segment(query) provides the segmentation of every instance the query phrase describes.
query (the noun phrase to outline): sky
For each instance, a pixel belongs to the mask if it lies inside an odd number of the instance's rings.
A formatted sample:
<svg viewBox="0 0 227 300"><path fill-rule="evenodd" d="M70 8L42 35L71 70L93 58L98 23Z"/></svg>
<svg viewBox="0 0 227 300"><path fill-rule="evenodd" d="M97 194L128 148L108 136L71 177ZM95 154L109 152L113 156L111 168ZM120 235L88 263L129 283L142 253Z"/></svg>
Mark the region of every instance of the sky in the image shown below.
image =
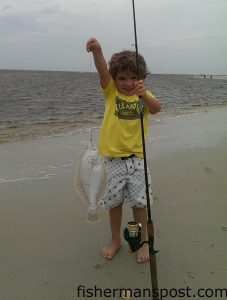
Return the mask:
<svg viewBox="0 0 227 300"><path fill-rule="evenodd" d="M86 53L85 48L86 41L90 37L96 37L101 43L106 60L108 61L113 53L126 49L134 50L134 35L132 5L132 0L0 0L0 69L20 69L72 71L96 71L90 54ZM139 52L143 55L151 73L186 74L227 74L227 0L135 0L137 32Z"/></svg>

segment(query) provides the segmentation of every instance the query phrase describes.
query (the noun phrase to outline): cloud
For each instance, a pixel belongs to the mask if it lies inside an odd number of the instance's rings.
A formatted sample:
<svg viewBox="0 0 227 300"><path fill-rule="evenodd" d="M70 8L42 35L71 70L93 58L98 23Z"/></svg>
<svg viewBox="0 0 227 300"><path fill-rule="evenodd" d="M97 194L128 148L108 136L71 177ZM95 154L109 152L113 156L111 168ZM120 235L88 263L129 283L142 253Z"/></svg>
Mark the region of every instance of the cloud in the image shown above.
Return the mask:
<svg viewBox="0 0 227 300"><path fill-rule="evenodd" d="M11 8L11 6L6 4L7 5L0 6L0 13L5 11L9 11Z"/></svg>
<svg viewBox="0 0 227 300"><path fill-rule="evenodd" d="M134 36L131 0L16 0L0 0L0 32L1 36L0 43L1 53L0 68L14 67L19 68L68 69L88 70L88 55L84 50L86 39L93 35L99 39L103 47L105 56L108 60L114 51L130 48L134 41ZM214 56L222 59L224 65L226 53L227 30L225 25L227 16L227 0L221 0L189 0L161 0L157 1L145 0L135 0L136 10L137 31L139 47L139 51L146 56L146 59L154 61L156 68L156 72L170 66L170 60L174 67L182 70L183 58L179 65L179 53L185 53L191 61L190 71L193 67L193 56L195 61L201 51L207 48L207 67ZM197 58L195 69L199 63Z"/></svg>
<svg viewBox="0 0 227 300"><path fill-rule="evenodd" d="M6 16L1 17L0 22L0 32L3 34L12 34L14 35L20 33L18 32L31 31L39 31L41 30L41 26L39 24L35 19L28 15L12 15L14 14Z"/></svg>
<svg viewBox="0 0 227 300"><path fill-rule="evenodd" d="M55 25L60 23L59 20L60 19L64 20L68 15L65 10L61 9L60 6L54 3L51 5L44 2L42 6L42 1L38 2L27 2L26 0L22 0L22 4L20 1L20 7L17 2L14 2L13 5L2 6L0 10L0 30L1 34L10 35L8 34L16 35L27 32L36 33L48 32L51 28L51 24Z"/></svg>

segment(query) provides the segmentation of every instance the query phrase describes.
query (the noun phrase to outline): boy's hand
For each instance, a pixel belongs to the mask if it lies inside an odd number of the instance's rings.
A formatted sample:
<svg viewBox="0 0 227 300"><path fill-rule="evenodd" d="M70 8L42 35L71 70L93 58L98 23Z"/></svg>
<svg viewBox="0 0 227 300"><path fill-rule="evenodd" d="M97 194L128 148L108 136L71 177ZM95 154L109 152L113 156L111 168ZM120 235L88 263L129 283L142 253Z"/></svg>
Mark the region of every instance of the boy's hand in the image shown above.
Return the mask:
<svg viewBox="0 0 227 300"><path fill-rule="evenodd" d="M146 92L146 88L145 88L143 80L139 80L136 85L135 88L135 93L139 98L140 96L148 108L151 113L154 114L155 114L160 111L161 107L160 102L153 96L148 95Z"/></svg>
<svg viewBox="0 0 227 300"><path fill-rule="evenodd" d="M146 89L144 83L144 81L143 80L139 80L136 85L135 89L135 93L138 97L142 97L142 98L146 96Z"/></svg>
<svg viewBox="0 0 227 300"><path fill-rule="evenodd" d="M92 52L94 60L95 65L98 72L99 73L100 83L103 89L105 89L108 85L109 82L111 78L111 76L108 69L106 61L103 55L101 46L99 42L93 37L89 39L86 44L86 48L87 52Z"/></svg>
<svg viewBox="0 0 227 300"><path fill-rule="evenodd" d="M101 49L101 46L99 42L94 38L91 38L87 41L86 46L86 51L88 52L90 52L93 51L91 52Z"/></svg>

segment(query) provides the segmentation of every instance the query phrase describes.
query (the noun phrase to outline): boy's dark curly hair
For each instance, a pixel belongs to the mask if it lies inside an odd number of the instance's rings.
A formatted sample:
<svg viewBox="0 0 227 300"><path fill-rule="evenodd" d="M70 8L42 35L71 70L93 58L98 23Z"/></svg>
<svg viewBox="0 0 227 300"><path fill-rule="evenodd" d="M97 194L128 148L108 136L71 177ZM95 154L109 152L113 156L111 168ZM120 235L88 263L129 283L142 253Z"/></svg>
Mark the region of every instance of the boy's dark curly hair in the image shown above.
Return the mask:
<svg viewBox="0 0 227 300"><path fill-rule="evenodd" d="M137 74L136 55L136 51L124 50L123 51L113 54L109 62L109 71L114 81L118 72L130 71L135 74ZM138 54L139 70L140 79L145 79L148 73L146 63L142 55Z"/></svg>

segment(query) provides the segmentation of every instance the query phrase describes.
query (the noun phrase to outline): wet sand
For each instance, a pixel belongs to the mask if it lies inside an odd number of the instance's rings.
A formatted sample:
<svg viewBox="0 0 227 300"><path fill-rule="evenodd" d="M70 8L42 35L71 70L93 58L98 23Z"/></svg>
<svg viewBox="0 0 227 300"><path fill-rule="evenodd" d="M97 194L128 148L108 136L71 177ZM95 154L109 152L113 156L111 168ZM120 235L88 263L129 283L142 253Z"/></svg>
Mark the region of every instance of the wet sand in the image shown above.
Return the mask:
<svg viewBox="0 0 227 300"><path fill-rule="evenodd" d="M128 288L137 289L150 288L149 264L140 265L136 263L135 254L129 254L125 240L112 261L106 261L99 254L100 249L109 239L110 234L107 211L101 211L101 222L95 225L85 224L86 205L75 193L73 185L75 169L89 139L89 134L78 135L17 142L0 145L0 238L1 242L0 253L1 264L0 275L0 299L9 300L16 299L20 300L113 299L107 291L104 298L97 289L97 297L88 295L84 297L88 288L93 288L90 292L95 293L95 288L106 289ZM187 299L187 297L174 296L177 289L190 288L194 294L201 288L208 289L209 296L216 288L226 288L227 268L227 130L227 110L223 109L161 122L151 128L147 145L148 163L152 173L153 189L155 198L152 214L155 227L155 248L159 249L157 256L159 287L167 290L172 294L162 299ZM122 230L131 218L130 208L124 207ZM77 288L82 285L79 297ZM142 296L133 299L150 299ZM220 297L209 297L209 299L223 299ZM197 295L194 299L200 299Z"/></svg>

